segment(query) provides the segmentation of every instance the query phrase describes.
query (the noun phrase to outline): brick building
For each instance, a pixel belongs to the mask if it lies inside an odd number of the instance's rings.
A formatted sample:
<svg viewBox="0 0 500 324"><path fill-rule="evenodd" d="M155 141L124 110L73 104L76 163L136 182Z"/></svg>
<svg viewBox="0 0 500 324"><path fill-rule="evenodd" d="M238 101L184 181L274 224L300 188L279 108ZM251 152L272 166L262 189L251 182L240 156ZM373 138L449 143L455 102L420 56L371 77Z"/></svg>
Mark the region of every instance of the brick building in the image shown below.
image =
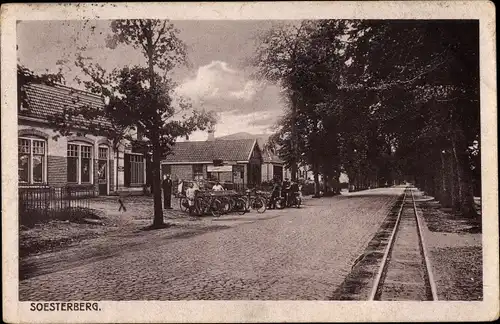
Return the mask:
<svg viewBox="0 0 500 324"><path fill-rule="evenodd" d="M162 174L171 174L174 180L198 180L202 179L209 180L218 180L222 182L227 182L239 184L261 184L261 176L262 154L256 139L221 140L213 138L213 133L209 133L209 139L206 141L194 141L180 142L175 145L172 154L167 156L162 162Z"/></svg>
<svg viewBox="0 0 500 324"><path fill-rule="evenodd" d="M141 190L146 178L145 164L143 155L134 152L129 145L120 145L117 152L113 151L112 142L105 137L89 135L83 136L61 136L57 138L56 133L49 125L47 118L62 111L63 107L72 107L83 105L100 108L104 105L99 96L60 85L51 86L42 84L29 84L24 87L28 104L21 107L18 113L18 164L19 186L36 185L47 185L56 187L67 186L85 186L92 187L101 195L106 195L116 191L128 191ZM110 122L106 120L101 120L105 124Z"/></svg>

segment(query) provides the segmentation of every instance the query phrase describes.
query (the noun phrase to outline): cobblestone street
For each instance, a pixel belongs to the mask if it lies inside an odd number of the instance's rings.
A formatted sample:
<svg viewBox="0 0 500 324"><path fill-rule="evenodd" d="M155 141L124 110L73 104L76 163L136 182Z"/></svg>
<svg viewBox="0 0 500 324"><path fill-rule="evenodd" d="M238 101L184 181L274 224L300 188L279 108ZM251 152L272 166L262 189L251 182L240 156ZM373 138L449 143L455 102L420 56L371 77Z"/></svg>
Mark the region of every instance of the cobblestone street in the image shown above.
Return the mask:
<svg viewBox="0 0 500 324"><path fill-rule="evenodd" d="M244 216L228 215L212 221L221 225L221 229L187 237L174 237L167 240L156 239L146 245L96 260L77 266L19 281L19 300L168 300L209 299L326 300L349 272L354 261L364 249L384 219L403 188L381 188L329 198L309 199L301 209L270 210L262 214L251 213Z"/></svg>

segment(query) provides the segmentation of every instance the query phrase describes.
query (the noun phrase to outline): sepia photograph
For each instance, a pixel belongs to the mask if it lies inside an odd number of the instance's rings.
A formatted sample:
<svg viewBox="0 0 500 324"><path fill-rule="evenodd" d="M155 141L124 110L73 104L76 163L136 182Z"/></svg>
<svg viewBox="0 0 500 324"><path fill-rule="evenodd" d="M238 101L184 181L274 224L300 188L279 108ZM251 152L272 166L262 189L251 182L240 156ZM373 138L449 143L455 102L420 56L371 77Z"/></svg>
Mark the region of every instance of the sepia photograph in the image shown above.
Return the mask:
<svg viewBox="0 0 500 324"><path fill-rule="evenodd" d="M94 16L15 19L8 70L18 72L9 82L10 101L5 109L5 78L2 74L2 125L11 125L8 136L2 126L2 163L4 187L7 177L12 195L9 225L17 240L7 248L17 251L10 276L17 283L13 303L29 317L45 322L58 312L71 316L92 315L90 321L122 321L106 302L139 302L267 302L333 302L340 307L356 302L380 303L397 312L399 302L459 301L483 303L489 299L489 316L498 316L498 210L491 204L498 192L490 184L497 174L496 160L485 160L485 150L496 159L496 132L485 135L485 124L496 126L496 83L484 96L483 70L497 71L494 58L482 59L484 24L479 18L413 18L335 17L271 18L247 17L215 19L156 17L150 8L151 17L133 16L130 8L123 17ZM247 309L236 321L273 321L268 308ZM486 254L490 261L494 291L486 290ZM163 312L162 321L197 321L185 314L174 318ZM222 316L198 310L206 321L228 321ZM485 231L489 226L492 253L485 254ZM384 319L367 315L356 321ZM494 7L481 1L483 12ZM15 120L5 121L8 109ZM2 69L7 65L2 52ZM9 152L3 148L11 140Z"/></svg>

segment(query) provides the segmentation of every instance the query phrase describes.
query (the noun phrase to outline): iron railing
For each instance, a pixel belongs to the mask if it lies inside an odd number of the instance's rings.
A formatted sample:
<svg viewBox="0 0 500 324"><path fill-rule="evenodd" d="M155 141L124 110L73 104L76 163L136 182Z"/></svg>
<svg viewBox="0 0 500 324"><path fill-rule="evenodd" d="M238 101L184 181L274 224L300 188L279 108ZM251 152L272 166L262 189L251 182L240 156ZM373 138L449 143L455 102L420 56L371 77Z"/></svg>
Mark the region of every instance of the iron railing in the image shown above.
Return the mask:
<svg viewBox="0 0 500 324"><path fill-rule="evenodd" d="M96 188L92 185L86 186L75 186L53 187L41 185L42 186L24 186L19 188L19 213L21 222L31 222L38 218L46 219L55 218L69 218L74 212L90 211L90 198L97 196Z"/></svg>

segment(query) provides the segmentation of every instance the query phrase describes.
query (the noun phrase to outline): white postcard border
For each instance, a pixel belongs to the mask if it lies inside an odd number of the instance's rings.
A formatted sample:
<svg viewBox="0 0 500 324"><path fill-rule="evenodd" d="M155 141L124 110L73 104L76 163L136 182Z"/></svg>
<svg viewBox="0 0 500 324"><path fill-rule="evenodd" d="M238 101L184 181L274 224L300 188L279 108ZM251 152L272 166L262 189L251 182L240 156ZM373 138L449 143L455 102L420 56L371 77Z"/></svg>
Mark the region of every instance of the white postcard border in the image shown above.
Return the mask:
<svg viewBox="0 0 500 324"><path fill-rule="evenodd" d="M347 2L223 3L175 3L41 4L8 4L1 7L1 35L2 165L2 237L3 265L2 269L4 322L66 323L129 322L239 322L288 321L301 322L344 321L473 321L498 319L499 301L497 150L497 135L495 19L494 4L486 1L424 1L392 2L380 1L372 2ZM369 302L330 301L125 301L119 302L99 301L100 312L31 312L29 302L18 302L18 274L17 161L16 54L16 20L41 20L112 19L117 18L159 18L175 20L202 19L301 19L309 18L368 19L480 19L481 123L482 148L483 240L483 266L484 300L480 302Z"/></svg>

